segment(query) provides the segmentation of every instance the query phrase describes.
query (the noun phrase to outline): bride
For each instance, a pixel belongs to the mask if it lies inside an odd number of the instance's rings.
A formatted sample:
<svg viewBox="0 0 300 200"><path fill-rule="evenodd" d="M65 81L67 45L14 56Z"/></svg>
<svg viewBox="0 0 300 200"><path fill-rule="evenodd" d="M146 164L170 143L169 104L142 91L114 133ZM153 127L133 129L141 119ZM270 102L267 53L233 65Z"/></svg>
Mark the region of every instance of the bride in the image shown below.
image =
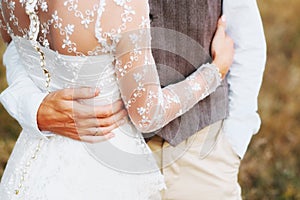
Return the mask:
<svg viewBox="0 0 300 200"><path fill-rule="evenodd" d="M154 132L185 112L216 89L227 72L232 61L233 51L232 41L225 35L225 22L220 19L212 47L213 62L202 66L182 82L161 88L155 64L151 52L151 42L148 1L144 0L92 0L88 1L70 0L2 0L0 6L2 13L2 26L3 38L11 40L30 78L40 90L52 94L61 89L86 87L97 88L93 99L81 99L74 106L90 105L94 106L111 104L120 99L124 102L129 118L108 134L102 134L97 125L89 129L80 141L52 133L46 138L39 138L30 132L23 130L19 137L9 160L0 185L0 200L15 199L48 199L79 200L86 199L133 200L160 199L160 190L164 189L164 180L140 132ZM84 109L81 113L73 113L84 116Z"/></svg>

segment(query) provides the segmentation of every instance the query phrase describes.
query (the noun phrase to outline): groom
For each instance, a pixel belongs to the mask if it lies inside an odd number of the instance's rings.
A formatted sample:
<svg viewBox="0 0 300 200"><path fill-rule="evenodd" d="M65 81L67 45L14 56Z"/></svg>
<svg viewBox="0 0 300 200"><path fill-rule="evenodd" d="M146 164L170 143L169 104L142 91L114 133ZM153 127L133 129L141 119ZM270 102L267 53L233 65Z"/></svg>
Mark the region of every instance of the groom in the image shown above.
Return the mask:
<svg viewBox="0 0 300 200"><path fill-rule="evenodd" d="M222 9L226 17L228 33L235 42L235 59L227 78L228 84L224 81L215 93L197 105L188 113L172 123L157 133L162 137L154 136L148 143L156 154L165 177L168 189L162 194L164 199L192 200L205 199L241 199L240 189L237 181L237 177L240 160L244 155L252 135L257 132L260 124L259 118L256 112L257 108L257 97L261 82L265 61L265 43L261 21L255 0L243 1L234 1L224 0L223 5L221 0L201 0L197 1L185 0L150 0L152 27L162 27L174 30L186 35L192 40L197 42L203 46L203 50L208 56L212 37L216 28L217 20L221 16ZM47 94L40 92L26 75L21 63L6 62L7 76L10 86L1 96L1 101L5 106L21 124L24 129L28 129L37 136L45 134L38 129L36 120L37 112ZM199 52L193 52L192 49L177 45L178 49L191 54L191 60L186 60L179 55L172 55L158 50L154 52L156 62L160 64L159 69L161 81L165 85L171 82L179 81L182 76L172 76L165 72L177 72L181 75L188 76L198 65L209 60ZM66 96L68 101L76 101L76 97L70 95L70 90L61 90L52 99L48 98L46 103L60 105L62 101L66 102ZM94 96L85 89L78 89L78 93L82 99ZM105 108L98 108L98 115L112 113L106 117L111 118L115 112L110 112ZM52 106L59 113L69 112L61 107ZM15 50L12 45L8 50L8 54ZM76 134L71 133L65 136L74 138ZM167 41L167 34L159 36ZM61 116L73 116L67 114ZM121 109L119 104L117 109ZM55 121L51 123L55 126Z"/></svg>
<svg viewBox="0 0 300 200"><path fill-rule="evenodd" d="M198 42L203 48L204 53L210 55L210 47L218 19L223 11L227 19L227 32L235 44L235 55L233 64L227 77L216 91L181 117L170 123L151 138L148 144L155 154L158 162L165 177L167 188L162 195L162 199L183 200L191 200L202 199L206 200L225 199L241 199L241 192L237 179L240 160L244 155L252 135L259 131L260 121L257 111L257 98L262 78L265 61L265 41L261 21L255 0L244 1L214 0L202 0L198 1L182 0L167 1L163 0L150 0L152 27L162 27L179 32ZM194 51L190 44L176 45L180 40L166 42L172 43L173 52L189 52L193 57L176 55L167 51L154 50L154 57L157 64L161 82L165 85L177 82L182 78L187 76L194 71L197 66L206 62L208 58L198 51ZM168 40L169 30L156 36L154 30L153 37L154 46ZM183 77L178 76L177 73L167 73L173 71L179 72Z"/></svg>

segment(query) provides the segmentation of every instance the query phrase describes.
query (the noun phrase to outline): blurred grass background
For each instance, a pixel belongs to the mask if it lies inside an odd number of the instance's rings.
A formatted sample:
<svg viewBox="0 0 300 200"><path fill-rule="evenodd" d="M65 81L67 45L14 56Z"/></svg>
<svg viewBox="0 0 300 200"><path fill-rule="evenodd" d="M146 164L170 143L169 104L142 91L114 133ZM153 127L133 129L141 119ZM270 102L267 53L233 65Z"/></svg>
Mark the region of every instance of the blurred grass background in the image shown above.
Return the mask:
<svg viewBox="0 0 300 200"><path fill-rule="evenodd" d="M246 200L292 200L300 199L300 103L300 37L300 22L298 14L300 7L300 0L288 0L290 1L276 0L268 1L258 0L264 24L268 47L268 59L262 88L259 99L259 110L262 120L262 126L259 134L253 138L246 156L242 162L240 173L240 182L243 189L243 198ZM0 104L0 178L1 176L16 139L21 129L18 125L6 112ZM0 92L7 87L5 79L5 70L3 66L0 69ZM1 42L0 47L0 54L2 54L5 48Z"/></svg>

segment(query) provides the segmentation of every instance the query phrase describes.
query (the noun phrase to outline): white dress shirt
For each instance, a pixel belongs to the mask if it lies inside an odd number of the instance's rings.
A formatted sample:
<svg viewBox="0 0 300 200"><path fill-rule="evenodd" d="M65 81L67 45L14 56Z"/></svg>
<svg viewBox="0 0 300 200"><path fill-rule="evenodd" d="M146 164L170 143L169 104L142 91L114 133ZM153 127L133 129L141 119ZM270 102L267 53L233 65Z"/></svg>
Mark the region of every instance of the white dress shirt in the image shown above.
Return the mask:
<svg viewBox="0 0 300 200"><path fill-rule="evenodd" d="M266 45L262 23L256 1L254 0L223 0L223 12L227 19L227 33L233 40L235 44L235 53L233 63L228 74L229 92L229 117L224 122L223 130L233 149L241 158L244 156L253 134L258 132L261 123L260 118L257 112L258 108L257 100L262 81L263 74L266 60Z"/></svg>
<svg viewBox="0 0 300 200"><path fill-rule="evenodd" d="M26 71L20 59L16 48L13 41L8 45L8 46L3 56L3 63L6 67L6 74L7 80L9 87L4 90L0 95L0 101L4 107L5 107L9 114L17 120L25 132L26 131L30 131L37 136L41 136L46 138L47 132L43 133L39 130L37 123L37 114L39 107L43 100L48 94L41 91L28 76Z"/></svg>
<svg viewBox="0 0 300 200"><path fill-rule="evenodd" d="M227 20L227 31L234 41L235 45L235 54L233 64L228 75L229 89L229 116L224 122L223 130L234 151L242 158L244 155L253 134L258 132L260 125L260 119L257 113L257 99L262 80L266 57L266 47L262 24L256 1L252 0L235 1L231 0L224 0L223 5L223 12L226 16ZM36 116L39 106L47 94L39 90L28 76L18 56L18 53L12 41L3 56L3 62L6 67L7 79L9 87L0 94L0 101L6 109L20 124L24 130L29 131L39 137L47 138L47 132L42 132L38 129Z"/></svg>

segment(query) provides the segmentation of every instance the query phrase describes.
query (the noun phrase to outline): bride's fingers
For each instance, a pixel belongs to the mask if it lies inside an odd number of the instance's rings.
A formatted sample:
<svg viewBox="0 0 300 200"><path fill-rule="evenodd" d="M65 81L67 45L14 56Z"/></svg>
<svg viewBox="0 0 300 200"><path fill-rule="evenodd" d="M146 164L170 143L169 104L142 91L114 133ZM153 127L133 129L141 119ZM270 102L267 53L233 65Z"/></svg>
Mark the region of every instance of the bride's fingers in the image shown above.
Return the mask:
<svg viewBox="0 0 300 200"><path fill-rule="evenodd" d="M101 142L106 141L116 136L115 135L114 133L109 133L103 136L81 136L80 139L81 141L89 143L97 143Z"/></svg>

